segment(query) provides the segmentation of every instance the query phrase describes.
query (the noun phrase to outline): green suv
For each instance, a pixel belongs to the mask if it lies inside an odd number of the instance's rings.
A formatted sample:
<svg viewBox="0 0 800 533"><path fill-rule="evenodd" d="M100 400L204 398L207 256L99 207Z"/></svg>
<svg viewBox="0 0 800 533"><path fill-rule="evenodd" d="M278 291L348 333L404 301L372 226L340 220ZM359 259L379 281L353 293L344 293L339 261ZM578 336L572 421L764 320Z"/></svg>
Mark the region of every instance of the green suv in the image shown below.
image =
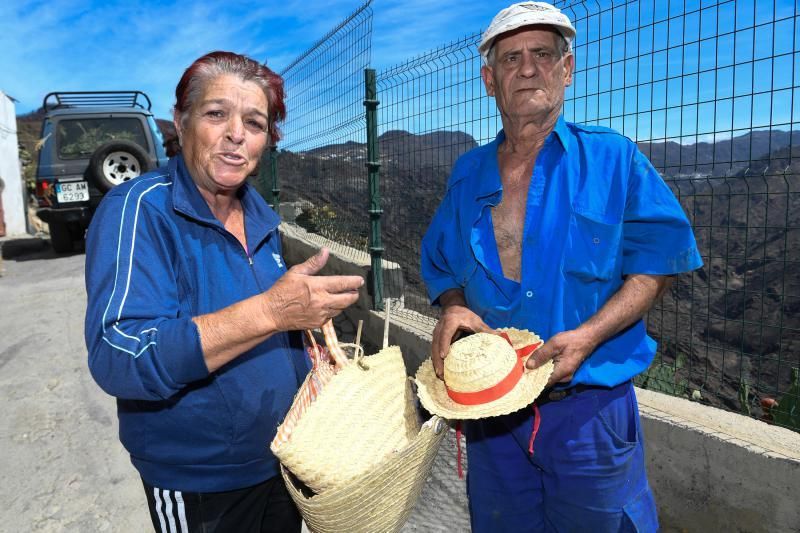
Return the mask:
<svg viewBox="0 0 800 533"><path fill-rule="evenodd" d="M92 216L104 194L113 187L153 169L166 165L167 157L164 151L162 135L151 112L151 100L141 91L116 91L112 92L53 92L44 97L45 116L42 126L36 184L39 217L49 225L52 246L57 253L72 252L74 243L83 239Z"/></svg>

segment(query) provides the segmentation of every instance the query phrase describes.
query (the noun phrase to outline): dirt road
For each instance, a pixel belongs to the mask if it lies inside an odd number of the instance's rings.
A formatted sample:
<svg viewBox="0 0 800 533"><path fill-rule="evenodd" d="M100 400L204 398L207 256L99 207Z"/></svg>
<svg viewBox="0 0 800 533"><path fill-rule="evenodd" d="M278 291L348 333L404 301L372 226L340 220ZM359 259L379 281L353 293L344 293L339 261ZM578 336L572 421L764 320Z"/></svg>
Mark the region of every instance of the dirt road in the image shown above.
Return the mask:
<svg viewBox="0 0 800 533"><path fill-rule="evenodd" d="M0 468L4 480L0 484L1 516L0 531L84 532L105 531L136 532L147 531L150 525L141 483L117 437L117 423L114 400L96 386L87 369L87 356L82 329L85 300L83 284L84 254L56 257L43 240L40 244L32 240L24 243L25 250L10 251L21 245L13 240L5 243L6 255L23 254L3 260L4 275L0 279L0 394L6 406L0 422Z"/></svg>

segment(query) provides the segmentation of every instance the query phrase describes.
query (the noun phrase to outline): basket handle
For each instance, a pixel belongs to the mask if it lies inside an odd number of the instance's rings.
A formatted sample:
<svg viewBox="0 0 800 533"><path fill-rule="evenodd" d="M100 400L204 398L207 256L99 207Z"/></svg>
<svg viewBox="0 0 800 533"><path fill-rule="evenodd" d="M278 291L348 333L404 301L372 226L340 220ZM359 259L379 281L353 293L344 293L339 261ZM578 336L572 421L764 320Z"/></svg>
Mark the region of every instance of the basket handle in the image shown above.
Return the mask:
<svg viewBox="0 0 800 533"><path fill-rule="evenodd" d="M364 349L360 342L363 324L363 320L359 320L355 340L353 343L340 343L340 346L353 348L353 360L360 366L365 369L368 368L363 362L363 358L365 354Z"/></svg>
<svg viewBox="0 0 800 533"><path fill-rule="evenodd" d="M328 319L321 327L325 341L325 344L337 371L350 364L350 361L342 349L342 346L354 347L354 355L353 359L359 367L365 370L369 368L364 361L364 349L360 344L352 343L339 343L332 320ZM322 363L321 358L321 351L311 330L305 330L305 333L308 337L314 352L313 365L315 369Z"/></svg>
<svg viewBox="0 0 800 533"><path fill-rule="evenodd" d="M312 361L312 369L317 370L321 362L321 351L311 330L306 329L304 332L308 340L311 347L311 351L312 355L311 359Z"/></svg>
<svg viewBox="0 0 800 533"><path fill-rule="evenodd" d="M332 319L328 319L321 327L327 348L334 362L336 369L339 370L350 363L349 362L346 355L341 348L334 328Z"/></svg>

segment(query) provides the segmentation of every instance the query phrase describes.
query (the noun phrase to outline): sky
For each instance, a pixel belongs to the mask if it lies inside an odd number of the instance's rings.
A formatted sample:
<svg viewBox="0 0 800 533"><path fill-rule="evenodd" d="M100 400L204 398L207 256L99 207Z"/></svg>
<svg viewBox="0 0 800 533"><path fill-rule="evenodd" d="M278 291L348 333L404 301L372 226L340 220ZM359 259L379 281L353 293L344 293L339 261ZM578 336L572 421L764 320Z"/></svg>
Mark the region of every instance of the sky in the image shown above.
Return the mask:
<svg viewBox="0 0 800 533"><path fill-rule="evenodd" d="M176 2L152 0L52 0L42 1L4 0L0 3L0 90L16 99L17 115L37 109L46 93L54 91L103 90L142 90L153 100L153 113L160 118L169 118L174 100L174 87L185 69L194 59L212 50L230 50L264 61L278 73L361 5L361 0L300 0L225 1L207 0ZM373 0L373 62L375 69L385 68L485 28L496 12L509 4L507 0L477 0L457 4L435 0Z"/></svg>
<svg viewBox="0 0 800 533"><path fill-rule="evenodd" d="M602 15L585 19L578 1L569 14L577 18L576 77L567 92L566 119L612 127L635 139L670 138L686 143L738 135L755 128L794 129L800 120L800 34L799 0L642 0L635 2L592 0L586 4L607 6ZM18 115L39 108L45 94L52 91L106 90L142 90L150 96L156 118L170 118L175 86L185 68L196 58L212 50L232 50L265 62L278 73L361 6L363 0L246 0L177 2L100 0L0 0L0 90L17 99ZM456 4L439 0L372 0L372 66L380 72L482 30L510 0L474 0ZM473 77L454 89L432 93L429 89L442 83L438 71L419 78L418 94L426 94L428 113L413 113L415 120L385 125L419 133L435 129L459 129L483 140L492 138L498 126L493 104L471 96L483 94L482 84L473 69L460 74ZM453 124L436 114L455 116ZM295 127L302 111L294 108ZM438 93L443 101L427 101ZM383 94L384 107L389 106L388 95ZM321 111L307 119L315 122Z"/></svg>

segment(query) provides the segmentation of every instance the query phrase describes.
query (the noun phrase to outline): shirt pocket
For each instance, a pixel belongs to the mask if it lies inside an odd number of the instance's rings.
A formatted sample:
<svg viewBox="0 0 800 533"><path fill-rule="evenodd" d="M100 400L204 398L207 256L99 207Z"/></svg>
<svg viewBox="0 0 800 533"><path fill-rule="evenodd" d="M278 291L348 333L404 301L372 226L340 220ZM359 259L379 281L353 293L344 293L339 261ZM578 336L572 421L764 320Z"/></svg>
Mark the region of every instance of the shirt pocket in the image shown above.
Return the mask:
<svg viewBox="0 0 800 533"><path fill-rule="evenodd" d="M563 264L563 272L585 281L606 281L611 279L615 271L620 251L620 245L622 230L622 223L611 223L594 214L573 212L570 222L565 249Z"/></svg>

